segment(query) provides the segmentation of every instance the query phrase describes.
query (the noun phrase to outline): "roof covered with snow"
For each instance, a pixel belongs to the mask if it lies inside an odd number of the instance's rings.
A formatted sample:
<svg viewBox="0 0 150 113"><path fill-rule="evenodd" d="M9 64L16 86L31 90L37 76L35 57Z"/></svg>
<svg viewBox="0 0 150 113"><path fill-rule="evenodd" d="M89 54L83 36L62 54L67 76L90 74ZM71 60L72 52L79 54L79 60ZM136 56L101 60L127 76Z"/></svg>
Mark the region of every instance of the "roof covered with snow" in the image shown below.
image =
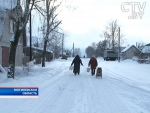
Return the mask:
<svg viewBox="0 0 150 113"><path fill-rule="evenodd" d="M144 46L143 50L142 48L142 53L150 53L150 46Z"/></svg>
<svg viewBox="0 0 150 113"><path fill-rule="evenodd" d="M132 46L136 48L140 51L136 46L132 45L131 46L127 46L126 48L121 51L122 52L124 52L131 48Z"/></svg>
<svg viewBox="0 0 150 113"><path fill-rule="evenodd" d="M128 50L131 46L127 46L126 48L121 51L122 52L124 52Z"/></svg>
<svg viewBox="0 0 150 113"><path fill-rule="evenodd" d="M32 48L35 48L39 50L43 50L44 44L39 42L38 41L38 37L36 36L32 36L32 41L31 39L32 43ZM29 48L30 44L30 36L27 36L27 45ZM47 48L46 52L47 51L53 53L53 51L52 51ZM38 47L35 47L34 44L37 44L38 42Z"/></svg>

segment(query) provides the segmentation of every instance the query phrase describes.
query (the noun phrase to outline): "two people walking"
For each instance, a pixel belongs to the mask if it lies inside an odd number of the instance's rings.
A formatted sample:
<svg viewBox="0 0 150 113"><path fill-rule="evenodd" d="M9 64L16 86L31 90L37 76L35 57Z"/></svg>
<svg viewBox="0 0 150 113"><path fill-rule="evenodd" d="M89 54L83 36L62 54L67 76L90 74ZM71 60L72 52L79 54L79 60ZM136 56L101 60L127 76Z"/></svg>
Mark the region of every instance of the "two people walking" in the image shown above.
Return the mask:
<svg viewBox="0 0 150 113"><path fill-rule="evenodd" d="M74 63L74 67L73 72L76 76L77 73L79 76L80 72L80 64L83 66L82 60L80 59L79 55L76 55L76 56L73 60L71 64L71 67ZM90 59L88 65L91 69L91 72L92 76L95 75L95 70L98 65L98 63L95 57L94 58L94 54Z"/></svg>

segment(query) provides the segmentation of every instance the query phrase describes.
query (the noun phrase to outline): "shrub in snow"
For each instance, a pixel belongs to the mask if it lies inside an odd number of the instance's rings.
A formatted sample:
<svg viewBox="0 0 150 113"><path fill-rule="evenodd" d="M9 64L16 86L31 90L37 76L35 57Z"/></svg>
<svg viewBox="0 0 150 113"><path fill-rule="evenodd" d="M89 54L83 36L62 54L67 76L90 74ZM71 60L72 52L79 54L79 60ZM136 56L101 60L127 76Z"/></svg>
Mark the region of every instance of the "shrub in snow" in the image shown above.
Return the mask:
<svg viewBox="0 0 150 113"><path fill-rule="evenodd" d="M131 59L134 61L138 61L139 58L136 56L135 56Z"/></svg>

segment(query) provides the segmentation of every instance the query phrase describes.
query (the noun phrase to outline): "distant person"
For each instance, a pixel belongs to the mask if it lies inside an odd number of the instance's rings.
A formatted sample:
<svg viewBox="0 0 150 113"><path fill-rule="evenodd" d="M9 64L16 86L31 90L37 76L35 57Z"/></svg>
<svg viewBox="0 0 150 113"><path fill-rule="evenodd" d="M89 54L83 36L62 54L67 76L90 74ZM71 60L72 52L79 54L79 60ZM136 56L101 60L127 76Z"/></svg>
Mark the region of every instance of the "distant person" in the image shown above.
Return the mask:
<svg viewBox="0 0 150 113"><path fill-rule="evenodd" d="M79 76L80 72L80 63L83 67L82 61L79 56L80 55L76 55L76 56L73 60L71 64L71 67L74 63L74 67L73 72L76 76L77 73Z"/></svg>
<svg viewBox="0 0 150 113"><path fill-rule="evenodd" d="M92 76L95 75L95 70L98 65L97 60L94 56L94 54L90 59L88 65L90 68L91 66L91 72Z"/></svg>

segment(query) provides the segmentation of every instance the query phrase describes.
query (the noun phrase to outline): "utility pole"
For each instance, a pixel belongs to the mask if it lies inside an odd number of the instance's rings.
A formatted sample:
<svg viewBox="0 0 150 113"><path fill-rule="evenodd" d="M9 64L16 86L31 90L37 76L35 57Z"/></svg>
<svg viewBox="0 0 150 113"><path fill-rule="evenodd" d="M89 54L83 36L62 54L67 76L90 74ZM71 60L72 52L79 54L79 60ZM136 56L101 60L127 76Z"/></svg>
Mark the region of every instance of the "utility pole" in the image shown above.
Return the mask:
<svg viewBox="0 0 150 113"><path fill-rule="evenodd" d="M118 37L118 62L120 62L120 28L119 26Z"/></svg>
<svg viewBox="0 0 150 113"><path fill-rule="evenodd" d="M30 13L30 61L32 61L32 26L31 23L32 25L31 21L32 17L31 19L31 11Z"/></svg>
<svg viewBox="0 0 150 113"><path fill-rule="evenodd" d="M74 56L74 42L73 44L73 58Z"/></svg>
<svg viewBox="0 0 150 113"><path fill-rule="evenodd" d="M62 34L62 58L63 56L63 52L64 40L64 34Z"/></svg>

